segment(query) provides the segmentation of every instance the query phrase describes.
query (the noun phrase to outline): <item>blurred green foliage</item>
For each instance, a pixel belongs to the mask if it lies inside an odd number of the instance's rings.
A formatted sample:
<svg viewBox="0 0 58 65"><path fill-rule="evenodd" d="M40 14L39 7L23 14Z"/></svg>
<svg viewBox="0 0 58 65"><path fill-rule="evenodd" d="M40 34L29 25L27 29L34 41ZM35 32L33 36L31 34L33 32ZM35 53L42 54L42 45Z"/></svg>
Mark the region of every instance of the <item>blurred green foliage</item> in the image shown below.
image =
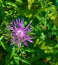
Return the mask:
<svg viewBox="0 0 58 65"><path fill-rule="evenodd" d="M0 65L58 65L58 0L0 0ZM7 28L8 24L10 24L12 20L18 18L18 17L20 18L24 18L25 22L24 21L24 25L27 25L30 21L31 19L32 21L32 26L31 26L33 30L31 33L32 34L34 43L33 44L29 44L29 47L26 47L22 45L22 46L23 47L19 48L16 46L10 45L11 42L10 41L11 36L9 36L10 32Z"/></svg>

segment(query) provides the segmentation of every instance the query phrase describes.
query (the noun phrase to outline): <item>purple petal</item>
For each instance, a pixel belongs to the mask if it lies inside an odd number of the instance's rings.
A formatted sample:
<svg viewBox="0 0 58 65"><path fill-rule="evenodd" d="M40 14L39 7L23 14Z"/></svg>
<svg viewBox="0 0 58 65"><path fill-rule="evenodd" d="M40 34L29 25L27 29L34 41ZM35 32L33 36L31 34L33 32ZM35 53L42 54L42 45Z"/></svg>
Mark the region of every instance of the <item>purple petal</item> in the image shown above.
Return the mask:
<svg viewBox="0 0 58 65"><path fill-rule="evenodd" d="M24 40L24 45L28 47L28 45Z"/></svg>
<svg viewBox="0 0 58 65"><path fill-rule="evenodd" d="M16 42L20 48L21 45L20 40L20 39L15 37L15 35L13 39L15 43Z"/></svg>
<svg viewBox="0 0 58 65"><path fill-rule="evenodd" d="M20 23L20 18L16 19L18 20L18 23Z"/></svg>
<svg viewBox="0 0 58 65"><path fill-rule="evenodd" d="M17 26L20 22L20 18L16 19Z"/></svg>
<svg viewBox="0 0 58 65"><path fill-rule="evenodd" d="M18 28L22 28L23 24L24 23L21 23L19 18L15 20L17 21L16 22L18 26Z"/></svg>
<svg viewBox="0 0 58 65"><path fill-rule="evenodd" d="M27 32L31 32L33 30L31 28L27 30Z"/></svg>
<svg viewBox="0 0 58 65"><path fill-rule="evenodd" d="M12 24L14 30L15 28L16 30L16 24L14 20L13 20L11 24Z"/></svg>
<svg viewBox="0 0 58 65"><path fill-rule="evenodd" d="M22 25L24 23L24 19L22 19L21 21Z"/></svg>
<svg viewBox="0 0 58 65"><path fill-rule="evenodd" d="M21 43L19 42L18 41L18 46L21 47Z"/></svg>
<svg viewBox="0 0 58 65"><path fill-rule="evenodd" d="M10 30L14 30L13 27L9 26L7 26Z"/></svg>
<svg viewBox="0 0 58 65"><path fill-rule="evenodd" d="M32 43L33 43L33 42L30 37L27 37L27 40Z"/></svg>
<svg viewBox="0 0 58 65"><path fill-rule="evenodd" d="M22 22L21 24L20 22L18 25L19 28L22 28L23 26Z"/></svg>
<svg viewBox="0 0 58 65"><path fill-rule="evenodd" d="M30 22L26 27L26 29L29 29L29 27L32 22L31 20Z"/></svg>
<svg viewBox="0 0 58 65"><path fill-rule="evenodd" d="M16 24L14 20L12 22L13 26L16 26Z"/></svg>

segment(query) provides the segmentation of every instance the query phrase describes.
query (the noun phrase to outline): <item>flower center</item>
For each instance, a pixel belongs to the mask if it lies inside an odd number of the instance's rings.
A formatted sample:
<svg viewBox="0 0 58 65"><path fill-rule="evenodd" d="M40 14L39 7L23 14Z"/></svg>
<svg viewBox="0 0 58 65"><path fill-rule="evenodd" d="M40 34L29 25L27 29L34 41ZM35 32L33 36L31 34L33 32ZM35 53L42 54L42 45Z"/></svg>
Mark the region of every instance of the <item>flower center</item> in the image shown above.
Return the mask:
<svg viewBox="0 0 58 65"><path fill-rule="evenodd" d="M22 30L18 30L16 34L17 36L22 37L23 37L24 34Z"/></svg>

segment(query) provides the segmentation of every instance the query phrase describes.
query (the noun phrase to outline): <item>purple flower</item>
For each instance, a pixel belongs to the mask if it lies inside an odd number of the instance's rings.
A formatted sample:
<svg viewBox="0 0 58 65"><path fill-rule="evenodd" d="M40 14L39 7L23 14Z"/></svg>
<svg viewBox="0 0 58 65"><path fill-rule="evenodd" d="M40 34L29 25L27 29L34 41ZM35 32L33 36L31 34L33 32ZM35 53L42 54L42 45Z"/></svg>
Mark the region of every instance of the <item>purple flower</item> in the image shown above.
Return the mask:
<svg viewBox="0 0 58 65"><path fill-rule="evenodd" d="M21 21L18 17L18 19L15 20L17 21L12 21L12 26L8 26L8 27L12 32L13 38L12 39L16 44L17 42L18 46L21 46L21 42L22 43L26 46L28 46L27 41L31 42L32 43L34 42L32 41L30 35L29 37L28 32L31 32L32 30L30 27L30 25L32 21L30 21L30 22L25 28L23 24L24 24L24 20L22 19Z"/></svg>

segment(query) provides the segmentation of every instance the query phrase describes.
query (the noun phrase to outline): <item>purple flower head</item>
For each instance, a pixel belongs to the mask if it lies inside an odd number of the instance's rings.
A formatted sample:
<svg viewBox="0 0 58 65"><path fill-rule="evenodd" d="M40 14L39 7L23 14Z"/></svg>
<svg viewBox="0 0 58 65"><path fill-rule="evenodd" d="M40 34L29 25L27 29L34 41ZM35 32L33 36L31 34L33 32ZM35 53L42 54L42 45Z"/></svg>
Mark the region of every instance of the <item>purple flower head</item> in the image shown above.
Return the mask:
<svg viewBox="0 0 58 65"><path fill-rule="evenodd" d="M22 19L21 21L18 17L18 19L15 20L17 21L12 21L12 26L8 26L8 27L13 33L12 32L13 36L13 39L12 39L16 44L17 42L18 46L21 46L22 41L24 45L27 46L28 46L27 41L31 42L32 43L34 42L32 41L30 35L29 37L28 32L31 32L32 30L30 27L30 25L32 21L30 21L30 22L25 28L23 24L24 24L24 20Z"/></svg>

